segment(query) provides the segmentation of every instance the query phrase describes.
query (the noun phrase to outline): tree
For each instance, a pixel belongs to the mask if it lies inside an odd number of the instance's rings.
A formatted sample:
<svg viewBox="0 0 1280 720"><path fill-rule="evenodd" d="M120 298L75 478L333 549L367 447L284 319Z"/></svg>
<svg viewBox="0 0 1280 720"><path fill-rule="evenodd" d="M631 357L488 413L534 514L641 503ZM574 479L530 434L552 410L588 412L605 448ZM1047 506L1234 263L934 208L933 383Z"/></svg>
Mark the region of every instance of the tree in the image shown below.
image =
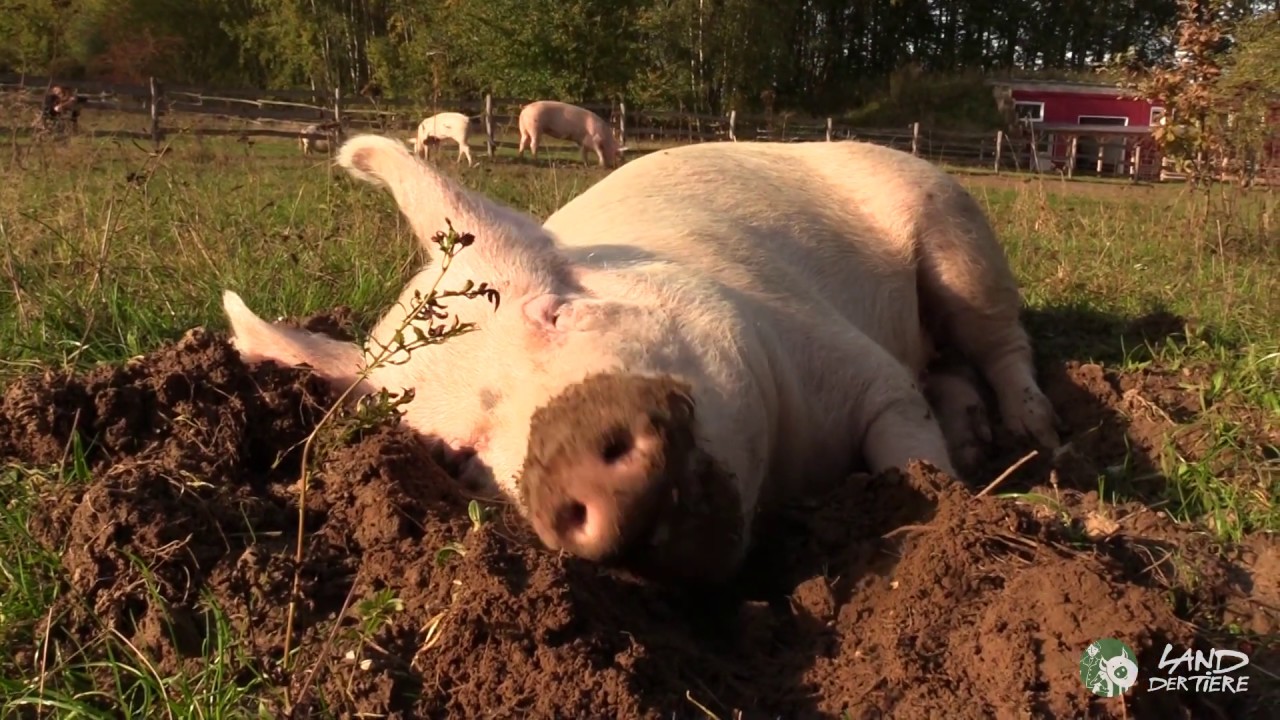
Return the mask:
<svg viewBox="0 0 1280 720"><path fill-rule="evenodd" d="M1246 19L1236 25L1234 33L1234 47L1223 60L1221 84L1221 93L1238 105L1261 111L1280 104L1280 11L1274 11Z"/></svg>
<svg viewBox="0 0 1280 720"><path fill-rule="evenodd" d="M1156 143L1188 173L1193 183L1207 180L1222 170L1233 171L1246 182L1252 167L1252 161L1268 135L1269 105L1276 99L1277 64L1276 11L1262 16L1241 15L1239 6L1227 0L1180 0L1172 57L1162 64L1130 66L1128 83L1137 95L1165 107L1165 116L1152 134Z"/></svg>
<svg viewBox="0 0 1280 720"><path fill-rule="evenodd" d="M1280 141L1276 109L1280 104L1280 11L1273 10L1269 13L1248 19L1236 25L1234 35L1235 46L1224 59L1218 96L1234 113L1230 136L1238 155L1237 167L1243 181L1248 182L1256 168L1256 160L1264 153L1268 141Z"/></svg>
<svg viewBox="0 0 1280 720"><path fill-rule="evenodd" d="M968 80L992 71L1072 74L1126 52L1145 66L1169 59L1177 39L1164 32L1178 16L1179 0L657 0L143 0L0 0L0 66L36 74L52 71L68 79L82 73L134 78L159 70L171 81L200 85L335 88L351 93L374 80L392 97L470 97L487 90L503 95L598 101L622 94L641 105L682 106L706 113L760 109L762 92L770 91L777 110L835 114L861 105L916 96L929 104L918 115L991 102L989 93ZM1222 0L1222 16L1234 23L1276 3L1258 0ZM954 76L956 94L932 92Z"/></svg>
<svg viewBox="0 0 1280 720"><path fill-rule="evenodd" d="M572 101L599 99L624 92L628 81L638 71L635 24L639 0L490 0L486 2L461 2L446 10L440 20L448 27L448 52L460 79L475 89L490 89L499 94L523 97L554 97Z"/></svg>

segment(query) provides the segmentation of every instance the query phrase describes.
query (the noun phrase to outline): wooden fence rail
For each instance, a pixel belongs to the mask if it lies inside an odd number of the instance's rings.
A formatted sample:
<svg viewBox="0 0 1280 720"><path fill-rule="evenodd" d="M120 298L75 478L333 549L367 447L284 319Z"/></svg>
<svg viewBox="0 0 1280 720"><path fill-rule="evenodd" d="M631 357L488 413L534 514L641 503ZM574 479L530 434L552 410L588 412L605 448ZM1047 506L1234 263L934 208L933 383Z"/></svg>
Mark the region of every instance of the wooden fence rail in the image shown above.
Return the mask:
<svg viewBox="0 0 1280 720"><path fill-rule="evenodd" d="M636 143L666 144L723 141L790 142L860 140L896 148L943 164L989 168L998 173L1007 170L1095 174L1158 180L1166 174L1153 150L1144 149L1135 127L1120 135L1113 127L1058 129L1058 133L1025 133L1020 127L988 133L957 132L926 129L918 122L899 128L862 128L838 122L833 117L813 118L787 113L748 115L733 110L722 116L667 109L629 109L624 101L579 104L610 120L624 143L637 154L645 152ZM153 77L147 86L86 81L69 83L90 109L149 116L147 132L115 131L87 128L79 131L87 136L149 139L158 146L166 135L302 138L325 139L325 134L300 134L304 126L330 120L349 130L366 130L412 138L422 118L440 111L464 112L480 124L489 158L500 149L517 147L501 138L514 134L520 108L530 101L486 95L482 98L420 102L402 99L376 100L357 95L307 90L207 90L182 86L166 87ZM37 108L51 82L48 78L0 75L0 93ZM197 127L183 121L186 117L251 125L240 129ZM1078 152L1081 139L1088 139L1092 156L1084 159ZM1265 179L1277 175L1280 168L1261 168L1258 174ZM23 135L25 128L13 128L13 134Z"/></svg>

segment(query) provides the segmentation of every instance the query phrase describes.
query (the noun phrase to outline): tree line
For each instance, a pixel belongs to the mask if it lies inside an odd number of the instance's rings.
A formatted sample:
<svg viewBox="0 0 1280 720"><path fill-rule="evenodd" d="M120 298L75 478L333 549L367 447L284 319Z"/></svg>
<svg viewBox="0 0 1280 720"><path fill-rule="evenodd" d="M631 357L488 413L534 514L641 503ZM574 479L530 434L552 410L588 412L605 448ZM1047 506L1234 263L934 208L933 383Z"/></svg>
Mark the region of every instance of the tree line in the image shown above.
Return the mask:
<svg viewBox="0 0 1280 720"><path fill-rule="evenodd" d="M789 109L830 115L877 100L925 77L1027 73L1071 75L1111 61L1155 65L1174 56L1180 0L0 0L0 71L129 82L159 74L169 82L220 87L333 87L425 101L490 92L503 96L583 101L622 97L639 106L682 108L700 112ZM1276 0L1224 0L1213 7L1231 23L1276 10Z"/></svg>

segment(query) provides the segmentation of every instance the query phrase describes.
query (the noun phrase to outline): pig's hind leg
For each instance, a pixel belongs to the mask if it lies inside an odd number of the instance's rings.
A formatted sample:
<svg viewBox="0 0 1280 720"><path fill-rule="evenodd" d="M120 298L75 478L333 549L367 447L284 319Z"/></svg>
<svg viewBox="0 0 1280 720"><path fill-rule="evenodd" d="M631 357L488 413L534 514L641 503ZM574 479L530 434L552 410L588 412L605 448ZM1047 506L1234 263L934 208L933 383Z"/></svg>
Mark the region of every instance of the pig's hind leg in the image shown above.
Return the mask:
<svg viewBox="0 0 1280 720"><path fill-rule="evenodd" d="M536 161L540 142L541 133L537 130L529 130L528 145L531 155L531 159Z"/></svg>
<svg viewBox="0 0 1280 720"><path fill-rule="evenodd" d="M967 477L978 470L986 458L993 438L990 423L989 410L973 367L964 361L939 361L929 367L923 380L924 395L935 413L946 441L949 453L958 470Z"/></svg>
<svg viewBox="0 0 1280 720"><path fill-rule="evenodd" d="M922 236L919 275L923 321L938 348L945 350L947 345L961 352L985 377L995 394L1003 424L1013 435L1032 440L1048 450L1058 447L1057 417L1052 405L1037 383L1030 338L1020 323L1021 296L1009 264L982 209L966 192L958 188ZM938 382L965 405L963 390L956 394L954 380L942 376Z"/></svg>
<svg viewBox="0 0 1280 720"><path fill-rule="evenodd" d="M523 159L524 153L530 142L530 134L527 129L520 127L520 138L517 156L519 159Z"/></svg>

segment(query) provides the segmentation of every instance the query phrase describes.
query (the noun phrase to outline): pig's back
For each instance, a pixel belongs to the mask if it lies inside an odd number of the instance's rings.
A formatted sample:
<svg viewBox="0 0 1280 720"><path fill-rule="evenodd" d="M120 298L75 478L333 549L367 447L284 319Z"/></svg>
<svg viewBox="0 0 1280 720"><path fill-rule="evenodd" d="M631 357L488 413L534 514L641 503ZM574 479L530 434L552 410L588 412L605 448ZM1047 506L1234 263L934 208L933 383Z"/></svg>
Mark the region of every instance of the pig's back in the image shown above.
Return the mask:
<svg viewBox="0 0 1280 720"><path fill-rule="evenodd" d="M915 277L920 210L951 192L951 180L924 161L877 146L851 142L794 144L708 143L661 151L625 164L552 215L545 223L578 264L604 269L620 269L625 264L656 260L679 264L735 290L779 298L779 303L852 323L911 366L920 361L920 336L911 325L894 319L918 317Z"/></svg>
<svg viewBox="0 0 1280 720"><path fill-rule="evenodd" d="M466 127L469 122L469 117L461 113L453 112L444 112L428 118L428 126L438 130L443 131Z"/></svg>

